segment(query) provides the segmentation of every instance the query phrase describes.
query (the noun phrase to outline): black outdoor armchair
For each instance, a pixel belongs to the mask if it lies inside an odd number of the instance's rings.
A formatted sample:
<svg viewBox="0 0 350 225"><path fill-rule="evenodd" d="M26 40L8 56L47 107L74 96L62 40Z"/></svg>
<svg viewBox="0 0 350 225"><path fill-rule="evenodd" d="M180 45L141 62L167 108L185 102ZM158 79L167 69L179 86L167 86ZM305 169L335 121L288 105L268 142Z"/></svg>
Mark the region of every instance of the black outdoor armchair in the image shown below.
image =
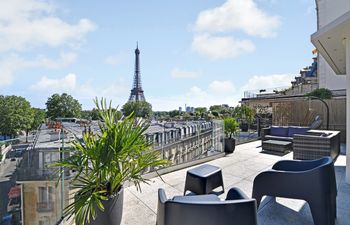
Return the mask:
<svg viewBox="0 0 350 225"><path fill-rule="evenodd" d="M331 157L324 157L317 160L298 161L294 160L286 160L280 161L273 165L272 169L258 174L254 180L252 197L256 199L258 208L264 195L269 196L281 197L299 199L305 200L309 204L313 219L315 225L334 225L336 216L336 197L337 193L335 173L333 161Z"/></svg>
<svg viewBox="0 0 350 225"><path fill-rule="evenodd" d="M167 199L164 189L158 189L157 225L257 225L256 203L255 199L250 199L237 188L231 188L227 195L226 200L222 201L215 195L205 195L183 196L175 197L172 199Z"/></svg>

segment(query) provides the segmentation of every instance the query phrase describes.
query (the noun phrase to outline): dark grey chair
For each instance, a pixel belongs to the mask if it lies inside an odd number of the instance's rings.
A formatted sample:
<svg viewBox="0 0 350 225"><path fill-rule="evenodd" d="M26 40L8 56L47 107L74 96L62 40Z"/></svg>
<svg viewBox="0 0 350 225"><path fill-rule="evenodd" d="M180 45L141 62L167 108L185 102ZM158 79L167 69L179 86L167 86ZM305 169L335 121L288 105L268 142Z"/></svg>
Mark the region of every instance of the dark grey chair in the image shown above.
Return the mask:
<svg viewBox="0 0 350 225"><path fill-rule="evenodd" d="M249 198L237 188L231 188L228 193L225 201L221 201L216 195L203 195L187 196L175 197L172 199L168 199L163 189L158 189L157 225L257 225L256 203L255 199L251 199Z"/></svg>
<svg viewBox="0 0 350 225"><path fill-rule="evenodd" d="M252 197L256 199L258 208L263 195L270 196L292 198L305 200L309 204L313 219L315 225L334 225L336 216L336 197L337 193L335 173L333 161L331 157L324 157L317 160L307 160L303 161L289 160L280 161L273 165L272 169L261 173L256 176L254 180Z"/></svg>

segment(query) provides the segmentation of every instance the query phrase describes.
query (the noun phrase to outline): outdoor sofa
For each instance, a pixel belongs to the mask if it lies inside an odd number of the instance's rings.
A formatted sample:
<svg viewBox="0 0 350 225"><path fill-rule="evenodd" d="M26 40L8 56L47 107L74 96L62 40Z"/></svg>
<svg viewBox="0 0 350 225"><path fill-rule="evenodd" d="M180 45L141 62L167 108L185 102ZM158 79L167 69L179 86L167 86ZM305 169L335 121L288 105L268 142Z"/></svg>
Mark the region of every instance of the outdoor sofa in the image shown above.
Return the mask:
<svg viewBox="0 0 350 225"><path fill-rule="evenodd" d="M287 141L292 142L293 140L293 136L296 134L306 134L309 129L310 131L310 128L309 127L289 126L270 126L272 127L264 128L262 130L262 134L261 138L262 142L265 141L270 140L283 141Z"/></svg>

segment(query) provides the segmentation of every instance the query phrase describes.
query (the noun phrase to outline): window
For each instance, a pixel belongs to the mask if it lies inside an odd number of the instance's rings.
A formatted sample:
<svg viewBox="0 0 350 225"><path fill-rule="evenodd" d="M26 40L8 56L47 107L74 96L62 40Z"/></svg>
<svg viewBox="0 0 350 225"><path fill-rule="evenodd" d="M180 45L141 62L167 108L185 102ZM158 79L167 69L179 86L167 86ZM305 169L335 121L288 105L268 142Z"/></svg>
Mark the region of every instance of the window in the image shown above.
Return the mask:
<svg viewBox="0 0 350 225"><path fill-rule="evenodd" d="M53 187L47 186L45 187L39 187L39 202L42 203L47 202L51 202L53 201L52 197L53 199Z"/></svg>

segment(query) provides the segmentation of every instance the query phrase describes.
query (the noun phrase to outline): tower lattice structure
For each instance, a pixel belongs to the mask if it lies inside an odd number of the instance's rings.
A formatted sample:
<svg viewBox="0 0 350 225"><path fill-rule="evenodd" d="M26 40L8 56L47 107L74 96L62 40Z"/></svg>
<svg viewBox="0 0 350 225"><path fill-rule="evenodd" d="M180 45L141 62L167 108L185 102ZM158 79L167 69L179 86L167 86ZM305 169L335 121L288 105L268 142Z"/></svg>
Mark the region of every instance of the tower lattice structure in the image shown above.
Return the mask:
<svg viewBox="0 0 350 225"><path fill-rule="evenodd" d="M141 79L140 68L140 58L139 60L140 51L138 48L138 44L137 47L135 50L135 70L134 75L133 86L131 90L131 95L130 93L129 101L145 101L144 92L142 89Z"/></svg>

